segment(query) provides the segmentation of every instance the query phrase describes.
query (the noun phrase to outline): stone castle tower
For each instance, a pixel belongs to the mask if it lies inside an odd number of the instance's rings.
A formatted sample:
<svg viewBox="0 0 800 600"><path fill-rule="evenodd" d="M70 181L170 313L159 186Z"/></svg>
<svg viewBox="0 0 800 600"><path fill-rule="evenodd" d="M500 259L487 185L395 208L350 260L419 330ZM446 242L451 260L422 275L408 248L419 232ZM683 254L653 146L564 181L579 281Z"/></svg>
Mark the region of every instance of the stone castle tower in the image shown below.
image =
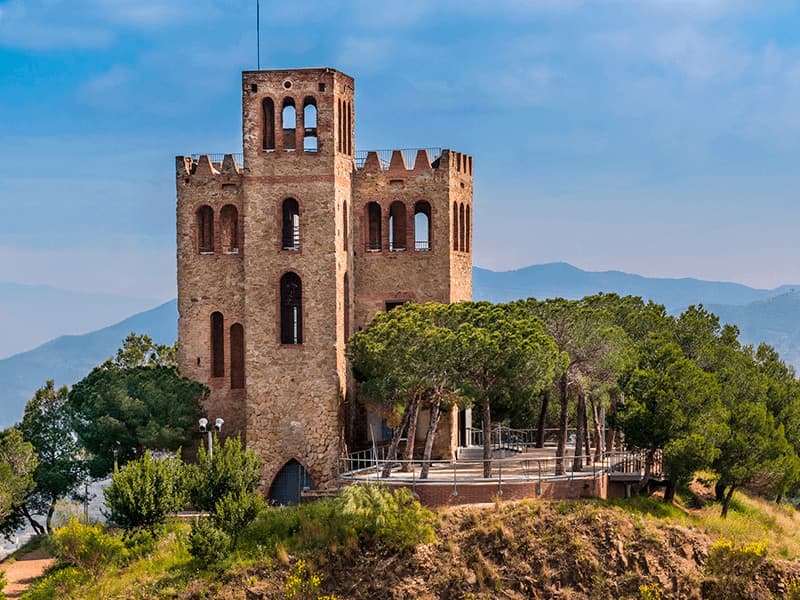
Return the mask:
<svg viewBox="0 0 800 600"><path fill-rule="evenodd" d="M337 461L344 452L366 442L368 420L374 436L380 437L380 418L359 409L345 354L346 340L377 313L404 302L453 302L471 299L472 191L472 157L448 150L355 152L354 79L332 68L244 71L242 78L243 155L205 155L176 158L179 337L180 373L207 384L212 390L205 407L209 419L224 418L224 434L239 434L262 458L265 487L273 498L286 501L286 485L320 488L335 479ZM440 454L445 455L458 443L455 413L440 428Z"/></svg>

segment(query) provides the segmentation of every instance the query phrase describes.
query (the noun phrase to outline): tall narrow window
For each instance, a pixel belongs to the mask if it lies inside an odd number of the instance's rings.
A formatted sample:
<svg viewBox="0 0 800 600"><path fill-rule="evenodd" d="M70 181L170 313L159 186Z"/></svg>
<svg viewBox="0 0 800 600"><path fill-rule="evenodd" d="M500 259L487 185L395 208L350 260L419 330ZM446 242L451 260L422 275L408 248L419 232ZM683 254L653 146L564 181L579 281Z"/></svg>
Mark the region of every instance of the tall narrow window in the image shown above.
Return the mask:
<svg viewBox="0 0 800 600"><path fill-rule="evenodd" d="M349 226L348 209L348 205L346 201L343 204L343 248L346 253L349 246Z"/></svg>
<svg viewBox="0 0 800 600"><path fill-rule="evenodd" d="M367 206L367 216L368 224L367 231L368 239L367 246L368 250L382 250L381 215L381 208L379 204L375 202L370 202Z"/></svg>
<svg viewBox="0 0 800 600"><path fill-rule="evenodd" d="M238 219L238 209L233 205L226 205L221 209L222 243L222 249L225 254L238 254L239 250Z"/></svg>
<svg viewBox="0 0 800 600"><path fill-rule="evenodd" d="M343 104L341 99L338 100L337 123L337 147L339 152L344 152L344 128L343 121L344 123L343 112Z"/></svg>
<svg viewBox="0 0 800 600"><path fill-rule="evenodd" d="M294 100L291 98L286 98L283 103L282 116L283 140L283 146L285 150L296 150L296 112Z"/></svg>
<svg viewBox="0 0 800 600"><path fill-rule="evenodd" d="M298 250L300 247L300 227L299 204L294 198L288 198L283 201L282 210L282 248L285 250Z"/></svg>
<svg viewBox="0 0 800 600"><path fill-rule="evenodd" d="M465 234L466 238L465 251L467 252L471 252L471 209L469 205L467 205L466 210L466 221Z"/></svg>
<svg viewBox="0 0 800 600"><path fill-rule="evenodd" d="M458 244L459 236L458 213L458 205L454 201L453 206L453 250L457 252L459 248Z"/></svg>
<svg viewBox="0 0 800 600"><path fill-rule="evenodd" d="M404 203L396 201L390 205L389 226L389 251L401 251L406 249L406 209Z"/></svg>
<svg viewBox="0 0 800 600"><path fill-rule="evenodd" d="M350 338L350 304L349 281L349 277L346 272L344 275L344 300L343 304L344 310L344 333L345 343Z"/></svg>
<svg viewBox="0 0 800 600"><path fill-rule="evenodd" d="M198 249L200 254L214 253L214 211L209 205L203 205L198 210L196 214Z"/></svg>
<svg viewBox="0 0 800 600"><path fill-rule="evenodd" d="M318 149L317 124L317 109L314 97L307 97L304 101L304 109L303 113L304 123L304 151L309 152L316 152Z"/></svg>
<svg viewBox="0 0 800 600"><path fill-rule="evenodd" d="M419 201L415 204L414 213L414 228L415 250L420 251L429 251L431 248L430 242L431 238L431 205L426 201Z"/></svg>
<svg viewBox="0 0 800 600"><path fill-rule="evenodd" d="M348 142L347 151L348 155L352 156L353 152L352 147L352 103L347 102L347 121L346 125L347 131L346 138Z"/></svg>
<svg viewBox="0 0 800 600"><path fill-rule="evenodd" d="M266 98L262 101L263 121L263 150L275 150L275 109L273 100L270 98Z"/></svg>
<svg viewBox="0 0 800 600"><path fill-rule="evenodd" d="M230 380L232 389L241 389L245 387L244 354L244 332L242 324L236 323L230 327Z"/></svg>
<svg viewBox="0 0 800 600"><path fill-rule="evenodd" d="M302 344L303 340L302 331L302 284L300 278L296 273L288 272L281 277L280 284L281 344Z"/></svg>
<svg viewBox="0 0 800 600"><path fill-rule="evenodd" d="M459 207L459 248L461 252L465 251L465 208L462 202Z"/></svg>
<svg viewBox="0 0 800 600"><path fill-rule="evenodd" d="M214 311L211 315L211 350L212 358L211 362L212 368L212 377L224 377L224 319L222 313Z"/></svg>

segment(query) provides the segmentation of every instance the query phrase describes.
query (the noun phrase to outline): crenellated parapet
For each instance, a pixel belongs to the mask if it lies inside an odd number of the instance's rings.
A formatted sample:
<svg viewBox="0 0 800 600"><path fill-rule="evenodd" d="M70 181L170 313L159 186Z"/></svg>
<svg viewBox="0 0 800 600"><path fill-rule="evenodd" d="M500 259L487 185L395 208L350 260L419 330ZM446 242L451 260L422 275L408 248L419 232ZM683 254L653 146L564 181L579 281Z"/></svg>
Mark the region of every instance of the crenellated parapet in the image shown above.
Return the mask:
<svg viewBox="0 0 800 600"><path fill-rule="evenodd" d="M208 178L221 175L236 176L243 174L244 168L243 161L241 155L233 154L199 154L201 155L183 156L176 156L176 178L194 176L200 178Z"/></svg>
<svg viewBox="0 0 800 600"><path fill-rule="evenodd" d="M429 148L427 149L405 149L361 151L356 154L355 162L357 173L364 174L384 174L388 176L406 176L423 174L427 172L447 172L452 171L457 175L472 179L473 157L466 154L447 149Z"/></svg>

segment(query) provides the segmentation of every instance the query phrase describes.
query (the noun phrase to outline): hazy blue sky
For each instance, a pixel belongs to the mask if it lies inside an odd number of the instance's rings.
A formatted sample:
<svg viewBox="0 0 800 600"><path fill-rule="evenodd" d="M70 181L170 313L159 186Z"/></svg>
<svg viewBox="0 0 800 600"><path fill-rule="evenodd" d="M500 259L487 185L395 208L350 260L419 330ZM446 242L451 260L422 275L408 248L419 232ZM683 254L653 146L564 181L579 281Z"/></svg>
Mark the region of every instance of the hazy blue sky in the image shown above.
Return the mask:
<svg viewBox="0 0 800 600"><path fill-rule="evenodd" d="M800 168L800 2L777 0L405 0L401 3L262 1L262 67L333 66L356 77L356 144L359 149L428 146L452 147L475 155L475 263L495 270L560 260L593 270L614 268L643 274L732 280L760 286L800 282ZM0 280L164 298L174 296L174 154L235 151L240 149L240 70L255 68L255 0L0 0Z"/></svg>

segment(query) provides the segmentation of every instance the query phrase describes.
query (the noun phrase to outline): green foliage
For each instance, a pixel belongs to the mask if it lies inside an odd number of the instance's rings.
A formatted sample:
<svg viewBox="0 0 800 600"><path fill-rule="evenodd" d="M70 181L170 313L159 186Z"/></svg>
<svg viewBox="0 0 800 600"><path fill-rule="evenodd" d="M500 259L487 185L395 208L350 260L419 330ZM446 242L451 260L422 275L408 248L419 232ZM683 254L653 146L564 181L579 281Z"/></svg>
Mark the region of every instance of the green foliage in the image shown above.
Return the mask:
<svg viewBox="0 0 800 600"><path fill-rule="evenodd" d="M322 581L322 575L311 570L305 560L299 559L290 572L284 587L284 598L292 600L337 600L336 595L320 595L319 591Z"/></svg>
<svg viewBox="0 0 800 600"><path fill-rule="evenodd" d="M61 598L69 598L76 589L90 581L93 577L88 571L74 566L69 566L53 571L37 582L22 596L22 600L53 600Z"/></svg>
<svg viewBox="0 0 800 600"><path fill-rule="evenodd" d="M23 439L22 432L16 428L10 428L0 432L0 534L9 537L22 525L24 517L24 505L28 496L35 488L34 474L38 463L33 445Z"/></svg>
<svg viewBox="0 0 800 600"><path fill-rule="evenodd" d="M768 545L764 542L736 546L729 540L721 538L711 547L706 564L706 572L714 579L708 583L707 597L711 597L721 600L745 599L754 597L756 575L766 556Z"/></svg>
<svg viewBox="0 0 800 600"><path fill-rule="evenodd" d="M787 586L787 588L785 596L785 600L800 600L800 579L792 579Z"/></svg>
<svg viewBox="0 0 800 600"><path fill-rule="evenodd" d="M79 442L91 456L88 465L91 476L102 477L111 472L116 459L121 464L134 459L146 449L174 451L191 443L191 432L208 389L200 383L179 376L177 369L164 358L162 350L148 351L141 348L141 339L130 335L116 359L108 361L91 372L70 390L68 403L76 418L74 423Z"/></svg>
<svg viewBox="0 0 800 600"><path fill-rule="evenodd" d="M639 596L640 600L663 600L663 595L661 587L656 583L650 584L639 585Z"/></svg>
<svg viewBox="0 0 800 600"><path fill-rule="evenodd" d="M189 538L189 554L202 565L206 567L220 564L230 556L232 541L229 535L217 526L211 518L194 520Z"/></svg>
<svg viewBox="0 0 800 600"><path fill-rule="evenodd" d="M118 349L114 358L110 359L107 363L124 369L128 369L143 366L163 366L177 368L177 341L170 346L154 343L149 335L132 332L123 341L122 347Z"/></svg>
<svg viewBox="0 0 800 600"><path fill-rule="evenodd" d="M183 463L177 457L155 458L147 451L141 458L115 470L109 487L104 490L106 504L110 510L109 518L114 523L128 530L144 527L153 528L164 523L167 516L181 509L186 499Z"/></svg>
<svg viewBox="0 0 800 600"><path fill-rule="evenodd" d="M256 517L262 511L266 509L266 504L262 496L242 491L229 493L216 503L214 511L214 521L217 527L229 534L234 546L240 534Z"/></svg>
<svg viewBox="0 0 800 600"><path fill-rule="evenodd" d="M76 519L71 519L65 526L55 529L52 540L55 555L67 564L84 570L96 577L104 570L109 567L120 563L126 555L126 547L120 538L106 533L100 523L90 524L82 523Z"/></svg>
<svg viewBox="0 0 800 600"><path fill-rule="evenodd" d="M72 427L72 417L67 404L68 390L66 386L56 389L53 380L48 380L45 386L37 390L33 398L27 403L22 421L19 427L25 440L33 445L38 458L38 463L34 473L35 489L26 500L26 506L29 514L46 514L45 530L49 531L55 506L59 500L68 496L76 497L76 490L85 477L85 466L80 447Z"/></svg>
<svg viewBox="0 0 800 600"><path fill-rule="evenodd" d="M260 460L253 450L244 448L239 437L228 437L220 445L215 435L213 460L202 446L199 450L197 464L189 466L189 482L191 502L196 509L212 512L216 510L217 503L229 495L237 496L251 494L260 483Z"/></svg>
<svg viewBox="0 0 800 600"><path fill-rule="evenodd" d="M8 583L5 571L0 571L0 600L6 600L7 596L4 591Z"/></svg>

